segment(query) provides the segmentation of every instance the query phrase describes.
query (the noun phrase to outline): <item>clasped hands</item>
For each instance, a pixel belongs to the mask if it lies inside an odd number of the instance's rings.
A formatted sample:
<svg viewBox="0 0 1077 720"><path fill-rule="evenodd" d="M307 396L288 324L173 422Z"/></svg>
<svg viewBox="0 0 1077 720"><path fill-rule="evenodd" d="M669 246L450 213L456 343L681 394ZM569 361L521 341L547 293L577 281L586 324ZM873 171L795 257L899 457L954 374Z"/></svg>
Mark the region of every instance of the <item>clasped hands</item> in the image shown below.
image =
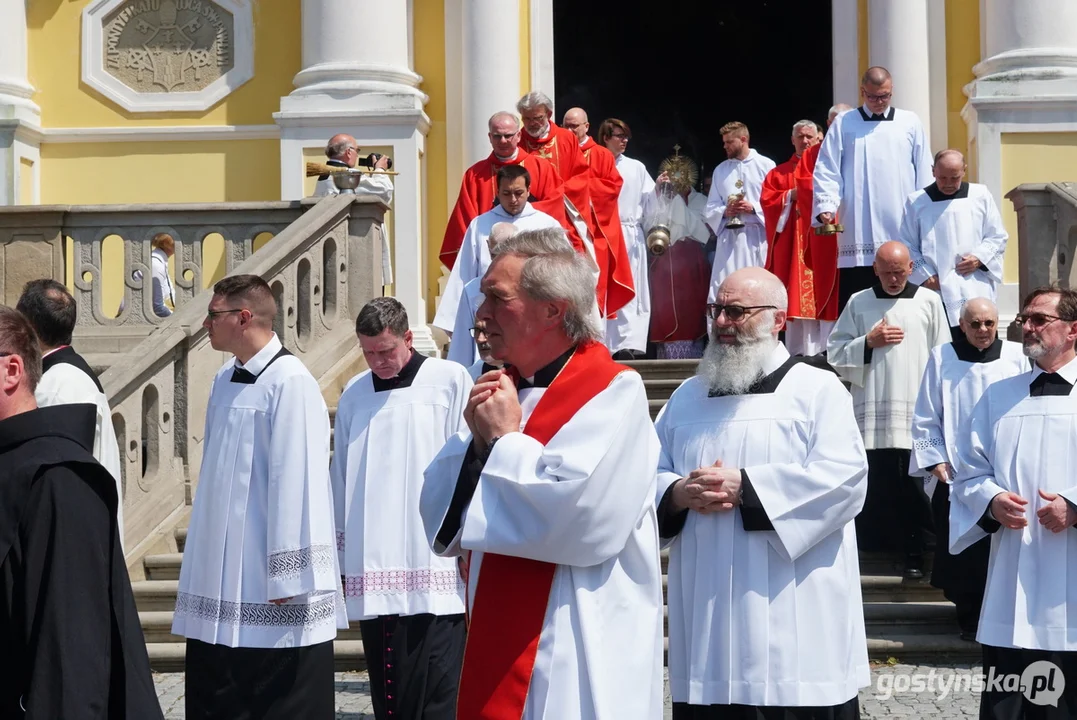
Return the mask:
<svg viewBox="0 0 1077 720"><path fill-rule="evenodd" d="M476 451L484 455L487 451L491 441L510 433L520 431L522 412L515 386L503 368L487 372L479 377L472 389L464 413L464 418L472 434Z"/></svg>
<svg viewBox="0 0 1077 720"><path fill-rule="evenodd" d="M1035 512L1041 525L1054 533L1059 533L1077 523L1077 513L1062 496L1041 490L1037 491L1041 499L1048 502ZM1029 524L1024 512L1029 501L1012 492L998 493L990 502L990 514L1003 526L1010 529L1021 529Z"/></svg>
<svg viewBox="0 0 1077 720"><path fill-rule="evenodd" d="M741 502L742 483L740 470L735 468L723 468L720 459L711 466L696 469L687 476L676 481L673 486L672 503L676 511L687 509L706 514L730 510Z"/></svg>

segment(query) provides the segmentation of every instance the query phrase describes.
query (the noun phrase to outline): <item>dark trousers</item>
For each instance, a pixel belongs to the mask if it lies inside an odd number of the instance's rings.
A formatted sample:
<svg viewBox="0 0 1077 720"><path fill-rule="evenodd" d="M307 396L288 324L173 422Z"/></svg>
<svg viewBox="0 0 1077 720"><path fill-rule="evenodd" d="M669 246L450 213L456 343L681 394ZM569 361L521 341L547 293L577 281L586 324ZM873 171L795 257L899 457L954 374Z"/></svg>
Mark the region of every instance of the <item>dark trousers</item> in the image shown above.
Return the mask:
<svg viewBox="0 0 1077 720"><path fill-rule="evenodd" d="M333 720L335 713L333 641L310 646L278 649L234 648L188 639L186 645L185 709L187 720L293 720L298 717L307 720Z"/></svg>
<svg viewBox="0 0 1077 720"><path fill-rule="evenodd" d="M1002 648L983 645L983 672L985 676L985 688L981 695L980 720L1073 720L1077 715L1077 683L1072 679L1077 677L1077 652L1063 652ZM1058 669L1027 678L1029 687L1023 692L1019 689L1000 690L999 683L992 687L991 678L1006 675L1016 675L1020 677L1031 664L1040 661L1050 662ZM1049 697L1053 700L1057 695L1057 706L1045 703Z"/></svg>
<svg viewBox="0 0 1077 720"><path fill-rule="evenodd" d="M931 498L936 544L935 556L930 583L943 591L946 598L955 604L959 626L963 632L974 633L977 629L985 590L990 549L990 538L983 538L957 555L949 554L949 526L950 494L948 485L939 481Z"/></svg>
<svg viewBox="0 0 1077 720"><path fill-rule="evenodd" d="M922 557L929 537L932 533L932 521L929 501L923 487L923 479L908 475L910 449L876 449L867 451L869 469L867 495L863 509L855 520L859 549L871 552L902 552L911 557Z"/></svg>
<svg viewBox="0 0 1077 720"><path fill-rule="evenodd" d="M714 705L702 706L673 702L673 720L859 720L860 716L858 697L854 697L845 703L833 706L817 707L748 706L744 705Z"/></svg>
<svg viewBox="0 0 1077 720"><path fill-rule="evenodd" d="M850 297L857 292L871 287L877 279L872 266L863 266L861 267L839 268L838 273L838 290L839 304L838 309L839 315L844 309Z"/></svg>
<svg viewBox="0 0 1077 720"><path fill-rule="evenodd" d="M383 616L359 623L368 667L372 700L377 720L455 720L457 695L466 638L465 615L436 616L430 613L410 616Z"/></svg>

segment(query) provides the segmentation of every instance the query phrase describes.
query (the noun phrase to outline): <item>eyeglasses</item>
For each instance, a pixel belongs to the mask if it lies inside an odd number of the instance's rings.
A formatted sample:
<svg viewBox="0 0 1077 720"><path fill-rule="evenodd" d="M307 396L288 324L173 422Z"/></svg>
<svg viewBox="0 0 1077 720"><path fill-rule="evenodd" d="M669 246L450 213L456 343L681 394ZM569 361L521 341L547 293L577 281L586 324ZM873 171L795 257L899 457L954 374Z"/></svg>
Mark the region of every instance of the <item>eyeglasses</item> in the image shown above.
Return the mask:
<svg viewBox="0 0 1077 720"><path fill-rule="evenodd" d="M615 133L614 133L610 135L610 138L614 139L623 140L628 139L626 134L620 133L621 134Z"/></svg>
<svg viewBox="0 0 1077 720"><path fill-rule="evenodd" d="M486 329L482 327L471 327L470 330L470 334L472 338L477 338L479 334L486 335Z"/></svg>
<svg viewBox="0 0 1077 720"><path fill-rule="evenodd" d="M207 314L210 319L214 319L219 316L230 313L242 312L245 309L230 309L228 310L208 310Z"/></svg>
<svg viewBox="0 0 1077 720"><path fill-rule="evenodd" d="M996 326L996 320L987 320L981 321L975 320L968 323L973 329L978 330L982 328L991 329Z"/></svg>
<svg viewBox="0 0 1077 720"><path fill-rule="evenodd" d="M1069 322L1073 322L1064 318L1043 313L1031 313L1027 314L1019 314L1015 317L1015 321L1020 325L1028 324L1036 328L1041 328L1057 320L1063 320Z"/></svg>
<svg viewBox="0 0 1077 720"><path fill-rule="evenodd" d="M892 96L892 93L879 94L877 95L864 92L864 98L870 101L881 102L890 100Z"/></svg>
<svg viewBox="0 0 1077 720"><path fill-rule="evenodd" d="M735 323L741 321L749 311L765 309L777 309L777 307L769 305L756 306L723 305L719 304L707 304L707 315L712 319L718 319L724 311L728 320Z"/></svg>
<svg viewBox="0 0 1077 720"><path fill-rule="evenodd" d="M511 133L489 133L491 139L498 140L508 140L514 137L518 134L518 131Z"/></svg>
<svg viewBox="0 0 1077 720"><path fill-rule="evenodd" d="M583 125L582 123L569 124L565 123L562 127L566 129L573 130L577 129Z"/></svg>

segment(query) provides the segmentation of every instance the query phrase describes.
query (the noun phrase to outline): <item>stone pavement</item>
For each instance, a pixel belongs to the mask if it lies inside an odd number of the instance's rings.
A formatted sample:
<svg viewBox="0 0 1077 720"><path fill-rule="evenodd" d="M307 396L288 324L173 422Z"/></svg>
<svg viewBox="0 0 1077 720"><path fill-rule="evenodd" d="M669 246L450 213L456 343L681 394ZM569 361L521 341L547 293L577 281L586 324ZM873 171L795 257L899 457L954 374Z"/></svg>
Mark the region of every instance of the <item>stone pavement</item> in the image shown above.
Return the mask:
<svg viewBox="0 0 1077 720"><path fill-rule="evenodd" d="M899 665L872 667L872 686L860 690L861 715L864 720L899 717L918 718L969 718L978 716L979 693L969 689L971 675L981 671L978 665L962 664L917 666ZM337 720L374 720L366 672L336 673ZM157 673L154 678L166 720L180 720L184 719L183 673ZM672 718L667 683L665 720Z"/></svg>

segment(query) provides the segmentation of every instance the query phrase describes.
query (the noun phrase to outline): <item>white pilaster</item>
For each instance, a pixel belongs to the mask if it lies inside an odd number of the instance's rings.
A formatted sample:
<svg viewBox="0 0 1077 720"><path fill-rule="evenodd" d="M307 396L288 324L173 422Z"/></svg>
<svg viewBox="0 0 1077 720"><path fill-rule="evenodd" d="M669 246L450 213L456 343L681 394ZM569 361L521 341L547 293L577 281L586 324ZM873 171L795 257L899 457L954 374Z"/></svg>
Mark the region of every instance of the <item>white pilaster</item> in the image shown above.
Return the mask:
<svg viewBox="0 0 1077 720"><path fill-rule="evenodd" d="M422 78L412 70L408 1L302 0L302 69L294 79L295 91L281 99L281 110L273 116L281 129L281 169L282 199L298 199L304 195L304 151L315 148L322 153L329 138L338 133L353 134L361 148L388 147L397 172L390 233L393 247L394 295L406 307L419 351L437 352L427 324L425 292L425 263L428 236L422 198L424 142L431 123L423 109L428 98L419 88Z"/></svg>
<svg viewBox="0 0 1077 720"><path fill-rule="evenodd" d="M502 110L515 111L515 104L521 96L519 35L520 13L519 3L502 0L470 0L462 4L461 10L463 90L463 161L467 167L490 153L487 122L491 115Z"/></svg>
<svg viewBox="0 0 1077 720"><path fill-rule="evenodd" d="M859 88L860 84L858 4L857 0L831 0L832 37L832 64L833 104L845 103L855 107L859 102Z"/></svg>
<svg viewBox="0 0 1077 720"><path fill-rule="evenodd" d="M932 126L929 51L929 34L927 0L873 0L869 5L869 65L887 67L893 78L894 96L892 101L894 106L915 112L921 118L930 147Z"/></svg>
<svg viewBox="0 0 1077 720"><path fill-rule="evenodd" d="M10 205L20 201L29 202L37 200L38 172L38 151L40 140L40 109L32 100L34 89L28 79L27 31L25 11L25 3L21 0L13 0L0 4L0 205ZM20 198L24 157L31 165L30 171L35 174L31 181L33 199Z"/></svg>

